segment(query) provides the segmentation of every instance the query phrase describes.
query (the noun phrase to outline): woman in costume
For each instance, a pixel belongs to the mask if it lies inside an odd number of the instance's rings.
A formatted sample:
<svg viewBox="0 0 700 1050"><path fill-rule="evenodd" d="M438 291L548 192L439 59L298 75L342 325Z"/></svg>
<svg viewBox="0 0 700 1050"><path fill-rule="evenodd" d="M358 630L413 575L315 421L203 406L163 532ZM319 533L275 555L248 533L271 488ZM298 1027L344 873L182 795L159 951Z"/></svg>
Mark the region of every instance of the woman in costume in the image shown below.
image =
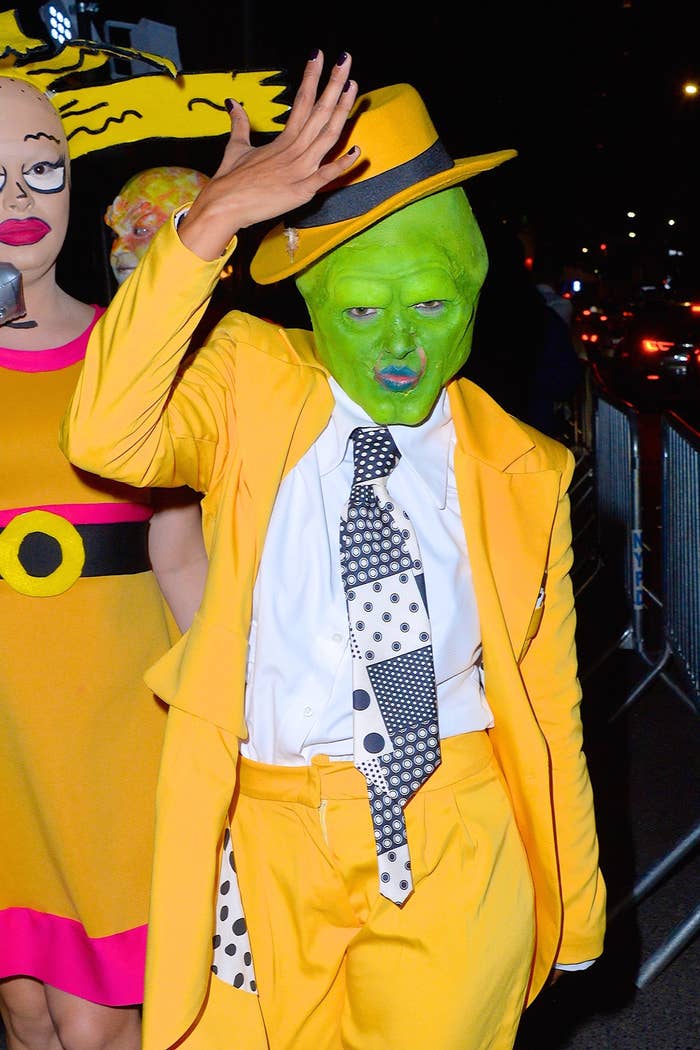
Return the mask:
<svg viewBox="0 0 700 1050"><path fill-rule="evenodd" d="M65 239L69 212L69 159L63 124L49 99L24 80L0 75L0 260L6 280L0 326L0 381L2 385L0 533L0 620L3 642L0 663L0 985L0 1008L10 1050L138 1050L152 848L154 789L165 721L163 706L142 681L143 670L169 645L168 622L148 553L151 509L149 491L106 482L70 466L56 444L59 422L77 378L88 337L103 309L71 298L56 282L56 261Z"/></svg>

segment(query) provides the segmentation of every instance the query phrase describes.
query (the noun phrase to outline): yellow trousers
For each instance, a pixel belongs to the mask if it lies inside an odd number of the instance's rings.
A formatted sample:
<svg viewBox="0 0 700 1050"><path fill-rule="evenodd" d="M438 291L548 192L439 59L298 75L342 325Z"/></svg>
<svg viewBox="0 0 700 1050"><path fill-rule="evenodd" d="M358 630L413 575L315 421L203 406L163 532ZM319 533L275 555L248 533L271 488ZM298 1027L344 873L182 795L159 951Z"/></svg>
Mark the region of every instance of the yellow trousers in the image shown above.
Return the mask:
<svg viewBox="0 0 700 1050"><path fill-rule="evenodd" d="M233 807L232 836L238 876L251 940L258 995L232 988L212 976L209 999L183 1050L445 1050L511 1050L523 1007L534 948L533 888L525 855L487 733L480 731L442 741L442 763L405 808L415 890L401 908L379 895L375 846L364 777L351 765L317 757L306 767L278 767L240 759L238 794Z"/></svg>

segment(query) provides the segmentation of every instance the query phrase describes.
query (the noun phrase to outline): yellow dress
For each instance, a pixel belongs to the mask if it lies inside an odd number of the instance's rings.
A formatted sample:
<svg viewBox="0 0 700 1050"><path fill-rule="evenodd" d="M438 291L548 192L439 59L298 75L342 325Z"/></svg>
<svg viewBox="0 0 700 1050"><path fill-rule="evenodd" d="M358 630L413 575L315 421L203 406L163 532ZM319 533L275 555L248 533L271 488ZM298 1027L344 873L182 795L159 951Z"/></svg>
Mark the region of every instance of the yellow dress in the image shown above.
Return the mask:
<svg viewBox="0 0 700 1050"><path fill-rule="evenodd" d="M88 336L102 308L96 308L94 320L83 336L65 346L41 351L0 350L0 710L0 978L26 974L95 1002L118 1006L141 1002L152 849L155 785L166 711L142 680L143 671L171 645L163 602L145 550L150 511L148 491L106 482L70 466L57 445L59 423L78 376Z"/></svg>

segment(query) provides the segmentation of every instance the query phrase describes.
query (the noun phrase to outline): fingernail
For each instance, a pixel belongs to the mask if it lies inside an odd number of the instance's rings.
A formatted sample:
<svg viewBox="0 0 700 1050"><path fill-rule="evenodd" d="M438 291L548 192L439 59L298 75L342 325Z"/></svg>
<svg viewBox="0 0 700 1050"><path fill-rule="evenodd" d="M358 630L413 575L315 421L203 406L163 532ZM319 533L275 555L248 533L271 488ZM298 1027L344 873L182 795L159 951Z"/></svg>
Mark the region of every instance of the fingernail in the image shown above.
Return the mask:
<svg viewBox="0 0 700 1050"><path fill-rule="evenodd" d="M341 66L347 61L348 57L348 52L342 52L339 57L336 64L337 66Z"/></svg>
<svg viewBox="0 0 700 1050"><path fill-rule="evenodd" d="M343 93L347 92L350 89L352 82L349 78L345 83L343 87Z"/></svg>
<svg viewBox="0 0 700 1050"><path fill-rule="evenodd" d="M225 100L225 105L228 112L229 112L230 114L234 107L234 103L232 99L228 98L226 99Z"/></svg>
<svg viewBox="0 0 700 1050"><path fill-rule="evenodd" d="M317 59L319 55L320 52L318 48L314 48L311 52L309 56L309 61L313 61Z"/></svg>
<svg viewBox="0 0 700 1050"><path fill-rule="evenodd" d="M359 147L355 145L356 146L352 146L347 152L346 155L349 156L353 155L359 152Z"/></svg>

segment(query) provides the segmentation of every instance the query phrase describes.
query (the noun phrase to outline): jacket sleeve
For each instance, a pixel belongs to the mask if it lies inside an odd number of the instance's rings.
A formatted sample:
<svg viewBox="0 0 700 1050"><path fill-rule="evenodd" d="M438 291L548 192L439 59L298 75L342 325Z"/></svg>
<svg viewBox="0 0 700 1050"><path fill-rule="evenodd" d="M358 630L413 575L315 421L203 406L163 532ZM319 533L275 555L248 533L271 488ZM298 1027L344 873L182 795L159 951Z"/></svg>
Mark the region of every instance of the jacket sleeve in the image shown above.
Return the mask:
<svg viewBox="0 0 700 1050"><path fill-rule="evenodd" d="M599 866L599 855L592 790L583 744L583 728L581 718L581 690L578 678L575 637L576 621L573 590L570 575L573 559L568 489L573 474L574 458L566 449L566 459L551 537L542 616L538 629L521 663L521 673L538 722L547 742L551 761L551 789L563 910L563 931L556 962L565 964L578 963L596 958L602 952L605 927L606 890Z"/></svg>
<svg viewBox="0 0 700 1050"><path fill-rule="evenodd" d="M152 486L169 487L188 485L197 491L206 492L217 465L217 435L226 424L228 389L223 331L207 340L206 349L195 355L195 365L179 376L180 365L236 240L225 255L214 262L204 262L182 244L171 221L161 228L139 266L122 286L92 332L79 380L60 427L59 444L73 464L93 473L140 487Z"/></svg>

